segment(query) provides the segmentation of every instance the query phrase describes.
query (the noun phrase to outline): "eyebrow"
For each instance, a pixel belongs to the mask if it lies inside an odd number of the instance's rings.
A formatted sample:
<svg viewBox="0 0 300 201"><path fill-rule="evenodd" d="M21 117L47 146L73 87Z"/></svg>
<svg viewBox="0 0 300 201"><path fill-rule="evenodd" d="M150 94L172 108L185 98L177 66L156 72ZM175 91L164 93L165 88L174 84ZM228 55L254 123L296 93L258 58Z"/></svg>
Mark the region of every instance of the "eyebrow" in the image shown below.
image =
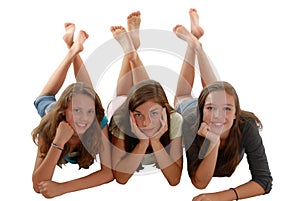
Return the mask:
<svg viewBox="0 0 300 201"><path fill-rule="evenodd" d="M159 110L159 108L154 108L149 111L150 112L151 112ZM141 113L139 110L135 110L132 112L136 112Z"/></svg>
<svg viewBox="0 0 300 201"><path fill-rule="evenodd" d="M217 105L212 103L208 103L204 105L206 106ZM230 104L224 104L224 106L229 106L234 107L234 105Z"/></svg>

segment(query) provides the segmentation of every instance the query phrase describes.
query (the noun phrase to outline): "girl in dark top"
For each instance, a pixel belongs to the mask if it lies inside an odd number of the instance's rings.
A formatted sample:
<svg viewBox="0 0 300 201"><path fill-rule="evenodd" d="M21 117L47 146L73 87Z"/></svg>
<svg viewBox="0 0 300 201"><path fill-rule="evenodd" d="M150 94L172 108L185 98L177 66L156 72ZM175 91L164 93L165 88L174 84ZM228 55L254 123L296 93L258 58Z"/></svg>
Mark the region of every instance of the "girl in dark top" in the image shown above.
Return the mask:
<svg viewBox="0 0 300 201"><path fill-rule="evenodd" d="M182 114L183 120L183 135L188 167L188 173L193 184L196 188L203 189L208 185L213 176L218 177L231 176L242 159L245 152L252 177L251 181L242 184L237 187L218 192L201 194L195 197L193 201L208 200L215 200L219 201L226 200L242 199L269 193L272 186L272 179L263 143L258 130L262 128L262 124L256 115L251 112L245 111L240 108L238 96L233 86L226 82L209 79L202 79L203 88L198 99L192 97L191 90L193 86L194 76L194 68L191 68L193 64L185 61L182 67L180 78L177 89L175 100L177 111ZM191 58L192 49L197 56L199 61L199 51L201 54L202 48L198 39L203 35L203 31L198 24L198 16L195 9L191 9L190 14L192 29L192 33L188 32L185 27L178 25L174 28L175 34L188 43L187 58ZM203 77L213 74L213 70L207 61L200 64L200 71Z"/></svg>

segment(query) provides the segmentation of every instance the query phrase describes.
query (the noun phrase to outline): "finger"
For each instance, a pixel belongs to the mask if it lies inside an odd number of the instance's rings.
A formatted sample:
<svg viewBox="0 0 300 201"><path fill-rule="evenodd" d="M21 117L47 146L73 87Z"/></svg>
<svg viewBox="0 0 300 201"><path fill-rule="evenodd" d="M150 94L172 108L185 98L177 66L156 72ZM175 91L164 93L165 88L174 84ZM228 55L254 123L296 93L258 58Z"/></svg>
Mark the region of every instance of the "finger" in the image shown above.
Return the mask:
<svg viewBox="0 0 300 201"><path fill-rule="evenodd" d="M164 121L167 121L167 115L166 108L164 106L162 113L162 117Z"/></svg>
<svg viewBox="0 0 300 201"><path fill-rule="evenodd" d="M130 110L130 119L131 123L132 123L136 124L134 116L134 115Z"/></svg>

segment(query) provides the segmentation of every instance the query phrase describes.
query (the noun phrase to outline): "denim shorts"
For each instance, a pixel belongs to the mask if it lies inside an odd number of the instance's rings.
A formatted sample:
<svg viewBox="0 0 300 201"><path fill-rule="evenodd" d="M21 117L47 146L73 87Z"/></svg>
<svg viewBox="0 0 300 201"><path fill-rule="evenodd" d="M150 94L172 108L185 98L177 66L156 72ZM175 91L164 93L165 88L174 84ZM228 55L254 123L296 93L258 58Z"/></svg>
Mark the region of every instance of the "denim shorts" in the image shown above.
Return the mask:
<svg viewBox="0 0 300 201"><path fill-rule="evenodd" d="M34 102L34 105L37 110L38 114L42 117L49 112L56 102L56 99L54 95L42 95L38 97L37 98Z"/></svg>

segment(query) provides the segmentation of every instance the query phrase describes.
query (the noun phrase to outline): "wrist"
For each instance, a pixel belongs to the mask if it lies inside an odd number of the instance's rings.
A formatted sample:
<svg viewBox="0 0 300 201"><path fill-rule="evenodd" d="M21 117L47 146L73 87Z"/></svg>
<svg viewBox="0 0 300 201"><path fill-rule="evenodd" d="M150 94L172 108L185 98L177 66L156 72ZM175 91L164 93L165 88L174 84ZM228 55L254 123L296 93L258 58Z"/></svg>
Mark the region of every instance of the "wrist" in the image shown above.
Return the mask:
<svg viewBox="0 0 300 201"><path fill-rule="evenodd" d="M230 188L229 190L233 191L235 198L236 201L238 201L239 197L237 192L235 188Z"/></svg>
<svg viewBox="0 0 300 201"><path fill-rule="evenodd" d="M61 151L65 150L64 149L64 146L59 145L54 142L53 143L52 141L51 146Z"/></svg>

